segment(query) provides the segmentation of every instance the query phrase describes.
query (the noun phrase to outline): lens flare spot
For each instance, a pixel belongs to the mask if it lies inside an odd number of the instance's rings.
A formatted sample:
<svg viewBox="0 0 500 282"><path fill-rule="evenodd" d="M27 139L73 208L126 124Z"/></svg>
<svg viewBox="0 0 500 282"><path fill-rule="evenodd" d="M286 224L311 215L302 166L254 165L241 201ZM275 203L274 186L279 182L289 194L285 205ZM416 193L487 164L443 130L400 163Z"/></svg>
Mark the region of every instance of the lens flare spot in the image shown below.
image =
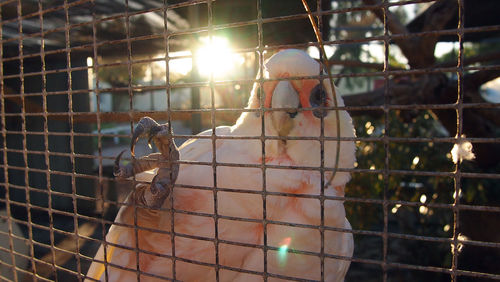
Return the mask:
<svg viewBox="0 0 500 282"><path fill-rule="evenodd" d="M278 253L278 258L280 266L284 266L286 262L288 251L291 241L291 237L286 237L281 241L279 245L280 245Z"/></svg>

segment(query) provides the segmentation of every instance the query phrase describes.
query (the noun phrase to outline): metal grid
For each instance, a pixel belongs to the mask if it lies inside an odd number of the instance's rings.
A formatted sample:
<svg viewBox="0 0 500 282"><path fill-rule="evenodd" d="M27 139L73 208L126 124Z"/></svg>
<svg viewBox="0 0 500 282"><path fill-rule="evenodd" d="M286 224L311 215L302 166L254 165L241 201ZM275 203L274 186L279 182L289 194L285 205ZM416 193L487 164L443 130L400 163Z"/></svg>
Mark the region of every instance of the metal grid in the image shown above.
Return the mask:
<svg viewBox="0 0 500 282"><path fill-rule="evenodd" d="M171 82L170 61L191 56L171 57L172 50L183 44L179 38L201 34L211 37L219 31L251 26L257 30L257 45L237 48L236 53L254 53L256 69L262 71L265 53L285 48L305 48L319 45L315 42L265 44L264 36L266 25L296 20L307 20L307 13L263 17L263 0L252 1L256 8L256 17L249 20L217 24L214 9L218 1L180 1L138 8L134 1L124 1L113 14L101 7L106 5L105 1L92 0L43 2L13 0L0 3L0 31L2 35L0 77L2 92L3 186L6 192L2 202L6 208L7 230L0 231L9 241L0 250L10 256L0 264L9 270L2 278L16 281L36 279L45 280L84 279L96 245L106 243L103 239L117 211L124 203L119 199L108 199L105 188L116 185L105 165L114 157L105 155L105 142L112 138L129 138L130 133L106 133L103 124L111 122L128 122L132 131L133 124L146 115L171 122L205 116L213 134L199 137L212 140L214 152L212 161L198 164L213 167L214 188L182 185L176 187L213 190L214 214L175 210L174 213L214 218L216 236L209 238L175 232L173 217L171 223L173 247L176 237L212 242L215 247L215 263L200 262L172 255L152 253L172 260L174 280L176 262L186 262L215 268L217 281L221 269L261 276L264 280L275 278L298 281L302 278L267 272L267 252L280 249L267 244L266 225L274 224L319 230L322 235L321 252L294 250L295 253L319 257L321 261L321 281L324 277L325 258L351 260L351 271L357 268L360 276L347 275L347 280L360 280L364 269L373 281L391 281L395 270L428 274L432 277L454 281L479 278L500 280L500 273L469 269L459 264L462 248L474 247L498 250L500 241L467 239L461 235L461 214L468 210L496 217L500 209L494 202L461 203L463 181L488 181L498 183L500 175L494 168L479 170L464 168L460 162L448 171L413 170L392 166L391 145L427 143L452 145L467 141L477 144L500 145L499 135L464 137L464 111L478 109L498 111L498 103L466 99L465 77L471 73L496 78L500 69L498 64L470 65L465 55L464 36L487 32L498 33L500 25L465 27L465 0L458 0L458 27L408 33L397 32L391 8L415 4L436 4L432 1L353 1L351 7L337 9L323 6L321 0L313 3L313 12L323 33L327 27L321 18L369 10L379 17L383 30L382 34L369 37L325 40L324 44L330 46L383 42L384 60L382 65L369 65L378 71L332 74L335 79L383 77L384 86L367 101L345 96L346 107L332 107L333 110L346 110L355 116L378 114L386 131L390 130L394 111L456 111L456 132L449 132L452 137L419 136L413 137L382 135L377 137L329 138L324 136L294 139L328 141L354 141L365 144L382 144L384 165L380 168L337 169L353 173L354 180L380 175L383 189L380 198L349 195L349 183L346 197L331 197L322 195L306 195L266 191L266 169L330 171L334 168L285 166L223 163L215 161L215 139L247 139L262 140L265 160L265 141L282 138L267 136L231 137L214 135L220 116L234 117L244 111L270 111L264 108L251 110L240 107L217 108L216 103L216 87L261 83L265 80L247 77L220 81L211 76L205 81ZM382 209L382 226L379 230L354 226L352 230L274 221L266 218L266 200L267 196L280 196L319 199L323 208L324 200L344 200L346 205L374 205ZM390 50L400 42L414 42L424 37L457 36L457 66L445 64L404 69L391 68ZM454 73L457 79L454 101L435 103L417 99L417 103L399 102L393 98L393 78ZM391 231L391 207L400 207L452 211L451 236L441 236L434 234L413 234ZM430 177L452 179L453 202L422 202L391 195L390 180L394 176ZM450 245L451 263L435 266L401 262L391 258L391 243L397 240ZM260 195L263 201L263 220L253 220L217 214L218 192L233 192ZM237 189L217 187L216 168L223 166L262 169L263 191L242 191ZM264 227L264 244L259 246L218 239L217 221L221 219L261 223ZM218 247L220 243L262 249L264 256L263 272L220 265ZM355 255L351 258L324 253L324 231L352 232L355 238ZM209 102L206 108L175 109L171 103L172 90L183 88L198 89L203 87L209 88ZM157 85L139 85L134 82L134 65L160 63L166 68L164 82ZM134 102L134 94L161 90L167 106L165 110L138 111ZM157 33L134 35L134 17L154 13L161 16L163 28ZM198 14L187 21L206 18L206 23L198 23L182 28L171 28L169 12L190 8ZM128 97L128 109L120 112L102 110L100 101L106 93ZM381 254L373 258L357 252L358 243L364 235L382 240ZM109 86L102 82L100 70L115 67L126 67L125 82L120 86ZM137 45L158 44L165 55L155 58L138 58L134 52ZM102 26L120 20L125 28L121 38L110 39L100 34ZM94 97L97 102L94 111L79 105L85 95ZM123 48L122 59L114 61L105 60L113 48ZM141 272L137 262L137 279L145 280L149 278L172 279ZM95 84L82 85L79 81L89 71L94 74ZM95 151L80 147L82 140L96 140ZM86 41L73 40L73 32L88 30ZM62 75L63 88L54 86L52 76ZM59 34L63 41L61 46L52 46L53 36ZM51 14L62 19L63 26L53 25ZM87 161L96 162L96 170L84 170ZM173 134L175 139L192 138L193 134ZM77 13L86 9L88 18L76 19ZM92 64L85 65L78 59L92 57ZM19 241L28 247L26 253L18 250ZM63 110L54 110L53 103L64 103ZM48 241L39 239L38 232L48 234ZM70 247L61 245L66 238L74 242ZM86 223L94 226L89 232L83 230ZM62 151L55 148L65 142L67 146ZM21 233L15 231L17 225L23 226ZM38 24L38 30L31 30L33 23ZM136 232L145 228L132 225ZM135 253L147 252L136 247ZM56 166L61 161L69 167ZM70 189L58 189L64 185L69 185ZM30 67L35 60L39 67ZM93 214L92 208L103 212ZM97 187L94 193L87 187ZM19 261L28 261L22 267ZM40 88L33 87L34 80ZM37 199L44 195L45 201Z"/></svg>

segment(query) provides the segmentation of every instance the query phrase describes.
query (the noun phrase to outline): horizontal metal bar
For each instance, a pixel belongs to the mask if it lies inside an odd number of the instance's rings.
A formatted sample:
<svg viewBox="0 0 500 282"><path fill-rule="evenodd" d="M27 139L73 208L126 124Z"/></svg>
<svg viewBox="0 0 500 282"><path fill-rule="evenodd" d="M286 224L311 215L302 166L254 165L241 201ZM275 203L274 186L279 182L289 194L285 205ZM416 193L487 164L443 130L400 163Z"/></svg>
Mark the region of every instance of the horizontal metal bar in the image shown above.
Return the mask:
<svg viewBox="0 0 500 282"><path fill-rule="evenodd" d="M454 137L393 137L389 136L371 137L326 137L320 137L325 141L356 141L370 143L382 142L397 143L449 143L454 144L459 142L458 138ZM276 136L260 135L250 136L216 135L211 135L179 134L173 133L172 138L195 139L226 140L318 140L318 137L306 136ZM117 134L97 132L91 133L85 133L75 132L71 133L67 132L26 131L4 130L5 134L21 134L26 133L27 135L60 136L92 137L111 138L115 137L126 138L131 138L131 134ZM474 143L500 143L500 137L461 137L460 142L467 141ZM99 156L80 154L75 154L75 156L82 157L95 158L114 159L114 157ZM0 148L0 151L15 152L22 152L25 150L8 148L7 150ZM46 153L45 151L27 150L28 153ZM70 153L48 152L49 155L54 154L67 155ZM145 117L148 113L143 113ZM230 111L221 111L225 113Z"/></svg>

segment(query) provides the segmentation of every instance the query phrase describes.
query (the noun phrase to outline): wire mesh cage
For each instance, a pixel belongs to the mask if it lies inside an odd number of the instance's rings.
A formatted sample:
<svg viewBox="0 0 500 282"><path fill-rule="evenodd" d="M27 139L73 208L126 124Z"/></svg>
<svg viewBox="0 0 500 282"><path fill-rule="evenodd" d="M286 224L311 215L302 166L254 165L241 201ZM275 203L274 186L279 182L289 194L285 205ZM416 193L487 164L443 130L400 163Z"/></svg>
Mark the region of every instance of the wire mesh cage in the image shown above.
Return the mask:
<svg viewBox="0 0 500 282"><path fill-rule="evenodd" d="M173 280L220 281L344 281L379 281L500 281L499 185L500 127L498 116L500 99L500 23L496 14L500 5L496 0L294 0L203 0L179 1L119 0L33 1L5 0L0 3L1 60L0 65L2 143L0 183L0 276L2 280L168 281ZM149 156L159 170L118 180L115 158L123 152L124 161L133 164L139 156ZM136 140L137 127L153 126L143 120L147 115L164 126L149 135L158 146L148 149L145 140ZM159 206L148 206L150 191L170 187ZM174 159L161 148L166 137L180 147L180 158ZM296 104L276 98L286 94L277 88L296 93ZM355 143L357 149L351 163L343 157ZM310 64L316 67L313 75L297 70ZM234 130L246 123L251 133ZM348 135L351 118L357 135ZM271 131L284 123L291 124L282 131ZM270 61L289 53L292 59ZM270 63L282 71L273 75Z"/></svg>

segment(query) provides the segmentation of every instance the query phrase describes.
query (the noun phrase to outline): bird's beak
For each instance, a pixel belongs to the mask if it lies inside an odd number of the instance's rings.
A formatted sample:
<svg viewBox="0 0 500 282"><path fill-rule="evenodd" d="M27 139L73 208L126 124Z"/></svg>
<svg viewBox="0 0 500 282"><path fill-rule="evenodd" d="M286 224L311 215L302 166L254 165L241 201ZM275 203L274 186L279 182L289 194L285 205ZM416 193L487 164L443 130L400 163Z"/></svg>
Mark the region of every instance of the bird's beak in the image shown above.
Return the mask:
<svg viewBox="0 0 500 282"><path fill-rule="evenodd" d="M282 108L284 110L272 111L271 114L272 124L277 131L279 136L287 136L290 132L294 125L293 116L297 114L297 109L300 104L299 95L295 90L290 82L286 81L280 81L276 86L273 92L271 105L273 109L278 109Z"/></svg>

